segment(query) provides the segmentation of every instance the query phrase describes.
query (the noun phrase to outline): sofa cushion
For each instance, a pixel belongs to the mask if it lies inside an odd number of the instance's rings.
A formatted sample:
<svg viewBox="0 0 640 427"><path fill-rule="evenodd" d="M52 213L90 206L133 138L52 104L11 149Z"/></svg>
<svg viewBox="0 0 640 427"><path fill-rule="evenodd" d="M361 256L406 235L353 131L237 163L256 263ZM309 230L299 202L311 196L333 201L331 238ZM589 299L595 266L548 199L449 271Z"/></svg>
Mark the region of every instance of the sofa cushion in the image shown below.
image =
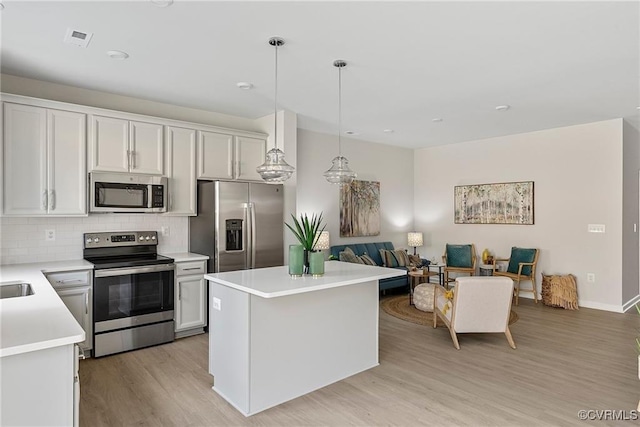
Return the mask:
<svg viewBox="0 0 640 427"><path fill-rule="evenodd" d="M347 247L345 250L340 252L339 255L339 260L342 261L352 263L357 263L362 264L363 262L351 249Z"/></svg>
<svg viewBox="0 0 640 427"><path fill-rule="evenodd" d="M407 266L411 263L410 262L408 255L406 251L402 249L397 249L393 251L393 253L396 258L398 262L398 266Z"/></svg>
<svg viewBox="0 0 640 427"><path fill-rule="evenodd" d="M382 266L392 268L399 267L399 264L397 259L393 251L384 249L380 249L379 251L381 258L383 262Z"/></svg>
<svg viewBox="0 0 640 427"><path fill-rule="evenodd" d="M366 243L331 246L330 250L331 254L337 259L339 259L339 253L347 247L353 250L356 255L362 255L367 254L375 261L377 266L382 266L383 264L381 257L379 253L379 249L384 249L393 250L395 246L390 242L376 242L372 243Z"/></svg>
<svg viewBox="0 0 640 427"><path fill-rule="evenodd" d="M363 264L368 265L376 266L377 265L375 261L368 255L366 254L364 254L358 257L362 260Z"/></svg>

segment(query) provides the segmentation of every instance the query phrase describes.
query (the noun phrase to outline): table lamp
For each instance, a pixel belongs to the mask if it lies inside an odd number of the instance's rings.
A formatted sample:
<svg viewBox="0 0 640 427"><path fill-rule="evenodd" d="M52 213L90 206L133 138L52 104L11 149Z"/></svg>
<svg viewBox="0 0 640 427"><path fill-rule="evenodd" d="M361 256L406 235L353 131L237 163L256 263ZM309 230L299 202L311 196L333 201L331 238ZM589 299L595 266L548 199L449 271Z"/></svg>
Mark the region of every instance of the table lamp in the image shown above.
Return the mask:
<svg viewBox="0 0 640 427"><path fill-rule="evenodd" d="M409 246L414 248L414 255L416 255L416 247L424 245L423 244L423 233L421 232L409 232L407 237L408 245Z"/></svg>
<svg viewBox="0 0 640 427"><path fill-rule="evenodd" d="M330 248L330 236L329 231L322 231L314 247L315 250L326 250Z"/></svg>

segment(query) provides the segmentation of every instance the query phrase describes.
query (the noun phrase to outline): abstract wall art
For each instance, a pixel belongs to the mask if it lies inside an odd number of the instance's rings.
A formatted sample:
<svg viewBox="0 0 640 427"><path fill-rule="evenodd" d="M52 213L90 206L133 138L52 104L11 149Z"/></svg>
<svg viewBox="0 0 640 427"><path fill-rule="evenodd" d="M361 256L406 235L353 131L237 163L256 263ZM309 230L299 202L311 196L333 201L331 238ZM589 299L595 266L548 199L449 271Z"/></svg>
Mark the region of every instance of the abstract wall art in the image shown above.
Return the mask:
<svg viewBox="0 0 640 427"><path fill-rule="evenodd" d="M517 182L454 186L454 223L459 224L507 224L530 225L534 224L534 181Z"/></svg>

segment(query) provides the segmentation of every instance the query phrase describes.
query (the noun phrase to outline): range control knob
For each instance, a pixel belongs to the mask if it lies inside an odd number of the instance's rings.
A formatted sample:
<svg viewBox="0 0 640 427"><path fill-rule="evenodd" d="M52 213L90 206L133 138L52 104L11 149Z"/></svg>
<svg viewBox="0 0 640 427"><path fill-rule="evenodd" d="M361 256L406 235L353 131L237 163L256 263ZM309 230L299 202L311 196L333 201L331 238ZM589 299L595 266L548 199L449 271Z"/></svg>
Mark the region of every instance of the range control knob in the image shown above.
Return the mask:
<svg viewBox="0 0 640 427"><path fill-rule="evenodd" d="M154 235L155 236L151 236L151 240L154 241L156 240L156 236Z"/></svg>
<svg viewBox="0 0 640 427"><path fill-rule="evenodd" d="M145 239L147 241L151 240L150 239L150 236L146 236Z"/></svg>
<svg viewBox="0 0 640 427"><path fill-rule="evenodd" d="M86 243L89 244L92 242L92 238L91 237L87 237L86 239Z"/></svg>
<svg viewBox="0 0 640 427"><path fill-rule="evenodd" d="M97 237L96 237L93 239L94 243L97 243L101 240Z"/></svg>
<svg viewBox="0 0 640 427"><path fill-rule="evenodd" d="M144 239L144 237L143 236L139 236L139 241L143 241Z"/></svg>

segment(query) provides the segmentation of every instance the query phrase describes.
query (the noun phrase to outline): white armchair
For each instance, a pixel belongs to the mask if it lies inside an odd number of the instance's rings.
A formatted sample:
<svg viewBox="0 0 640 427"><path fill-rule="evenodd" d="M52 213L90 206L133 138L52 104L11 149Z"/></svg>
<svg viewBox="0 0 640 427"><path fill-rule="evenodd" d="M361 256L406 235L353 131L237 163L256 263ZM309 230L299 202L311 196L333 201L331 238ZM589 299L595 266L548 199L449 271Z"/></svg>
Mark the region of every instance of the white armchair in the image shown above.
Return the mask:
<svg viewBox="0 0 640 427"><path fill-rule="evenodd" d="M441 318L449 330L456 349L460 349L456 333L504 333L512 349L516 348L508 326L514 286L512 279L505 277L489 277L473 276L456 278L454 291L447 291L443 286L435 286L433 326L436 327L437 317Z"/></svg>

